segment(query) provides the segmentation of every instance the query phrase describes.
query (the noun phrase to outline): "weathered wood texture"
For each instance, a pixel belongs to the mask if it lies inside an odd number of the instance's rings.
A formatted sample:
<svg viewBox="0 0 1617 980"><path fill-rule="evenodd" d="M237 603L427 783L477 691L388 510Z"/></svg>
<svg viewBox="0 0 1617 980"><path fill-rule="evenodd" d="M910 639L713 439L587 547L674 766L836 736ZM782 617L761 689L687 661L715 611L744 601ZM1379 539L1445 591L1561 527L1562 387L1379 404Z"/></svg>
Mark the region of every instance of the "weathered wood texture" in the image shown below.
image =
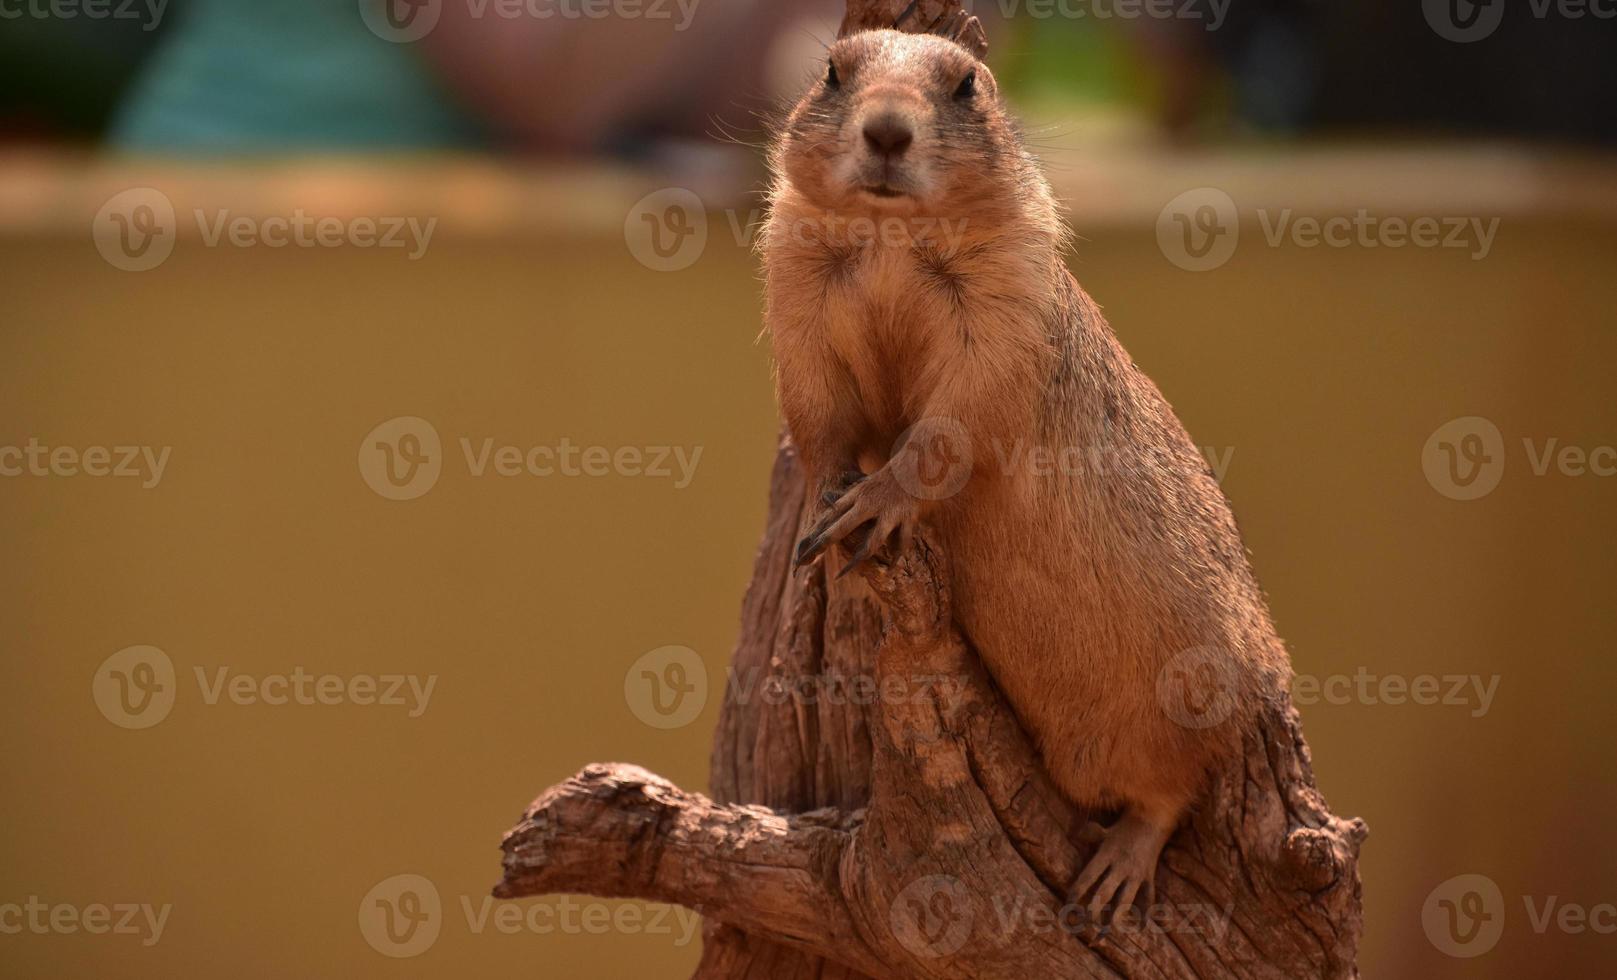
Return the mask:
<svg viewBox="0 0 1617 980"><path fill-rule="evenodd" d="M772 478L769 522L743 609L743 624L714 746L711 798L686 792L632 765L594 765L542 794L505 839L505 878L496 893L508 897L567 891L674 902L700 910L708 919L699 978L788 978L1352 977L1361 924L1357 853L1364 825L1332 816L1316 789L1297 717L1282 693L1246 735L1243 764L1215 776L1213 789L1165 851L1150 915L1126 914L1102 937L1063 896L1091 849L1081 829L1088 821L1051 786L1028 739L951 619L945 561L924 539L893 563L874 562L860 574L829 580L820 566L792 572L789 565L804 506L803 481L790 446L782 447Z"/></svg>

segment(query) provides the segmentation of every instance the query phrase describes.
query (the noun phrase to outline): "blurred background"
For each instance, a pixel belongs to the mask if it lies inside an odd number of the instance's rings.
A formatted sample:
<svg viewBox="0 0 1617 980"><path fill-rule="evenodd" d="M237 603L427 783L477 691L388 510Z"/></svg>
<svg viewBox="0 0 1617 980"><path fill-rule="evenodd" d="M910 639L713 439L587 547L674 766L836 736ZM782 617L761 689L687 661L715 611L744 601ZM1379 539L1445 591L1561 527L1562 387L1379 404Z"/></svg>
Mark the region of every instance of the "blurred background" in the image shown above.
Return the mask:
<svg viewBox="0 0 1617 980"><path fill-rule="evenodd" d="M701 789L777 433L753 254L767 118L819 72L841 3L732 0L0 0L0 629L5 842L0 845L0 972L19 977L195 975L227 963L240 975L685 977L700 954L695 923L668 910L575 898L493 903L500 836L537 792L592 760L625 759ZM1216 461L1302 679L1298 694L1322 789L1337 813L1364 817L1365 977L1605 977L1617 963L1613 582L1617 582L1617 312L1617 30L1612 3L1403 2L996 0L978 3L999 75L1079 232L1071 267ZM634 687L641 663L674 655L707 685L673 720Z"/></svg>

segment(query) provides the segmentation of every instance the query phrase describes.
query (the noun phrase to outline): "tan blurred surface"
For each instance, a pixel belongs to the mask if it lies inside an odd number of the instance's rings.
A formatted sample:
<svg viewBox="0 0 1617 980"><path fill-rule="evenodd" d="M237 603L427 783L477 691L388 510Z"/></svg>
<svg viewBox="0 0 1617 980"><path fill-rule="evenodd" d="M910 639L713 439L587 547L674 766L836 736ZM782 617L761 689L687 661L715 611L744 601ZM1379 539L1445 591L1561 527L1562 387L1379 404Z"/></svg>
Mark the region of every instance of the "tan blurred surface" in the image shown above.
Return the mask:
<svg viewBox="0 0 1617 980"><path fill-rule="evenodd" d="M506 935L482 898L497 877L499 836L536 792L590 760L632 760L694 789L705 785L709 735L762 514L775 422L753 257L733 232L751 204L710 195L707 248L689 269L662 273L638 263L624 243L632 205L657 179L487 173L470 164L426 162L391 176L337 168L195 175L138 165L60 168L19 158L1 166L0 445L173 447L160 484L91 476L0 477L0 624L11 682L0 689L6 826L0 902L173 904L159 943L124 935L0 934L0 966L8 976L177 976L230 970L246 976L687 976L699 950L670 915L663 930L566 928L549 914ZM1338 813L1366 818L1364 976L1593 976L1617 960L1617 936L1536 929L1523 901L1617 902L1612 716L1617 478L1533 472L1522 439L1591 448L1617 443L1611 372L1617 361L1617 240L1609 164L1491 152L1346 151L1278 166L1259 159L1070 161L1058 172L1081 238L1072 267L1203 446L1230 453L1225 482L1300 674L1498 676L1492 705L1313 704L1302 708L1321 786ZM1157 213L1175 193L1212 183L1247 206L1502 218L1485 261L1455 250L1269 247L1255 218L1227 266L1198 275L1174 267L1156 244ZM437 217L429 250L412 262L399 249L207 247L191 232L151 272L122 272L101 259L89 228L110 195L136 185L164 188L177 207ZM207 703L192 671L437 676L428 708ZM458 440L501 445L700 446L694 479L471 475ZM443 477L418 500L386 501L364 482L355 458L372 427L401 415L428 419L444 441ZM178 670L173 714L146 731L109 724L90 693L99 664L137 643L160 647ZM1503 892L1504 938L1476 960L1446 957L1422 930L1422 907L1436 885L1462 872L1489 875ZM1452 501L1423 476L1422 450L1437 427L1461 415L1491 418L1505 437L1504 479L1482 500ZM416 959L390 959L368 945L357 920L371 887L401 872L427 876L443 900L440 938ZM690 646L704 659L711 696L694 723L668 731L643 723L625 696L625 672L647 650Z"/></svg>

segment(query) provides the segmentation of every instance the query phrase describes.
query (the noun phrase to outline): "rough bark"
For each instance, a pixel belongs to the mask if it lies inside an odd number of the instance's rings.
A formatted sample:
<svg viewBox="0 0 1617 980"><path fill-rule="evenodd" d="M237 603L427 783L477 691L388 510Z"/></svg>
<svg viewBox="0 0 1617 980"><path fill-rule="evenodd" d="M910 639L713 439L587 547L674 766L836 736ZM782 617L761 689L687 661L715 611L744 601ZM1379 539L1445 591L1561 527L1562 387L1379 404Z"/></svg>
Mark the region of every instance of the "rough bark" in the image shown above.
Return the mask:
<svg viewBox="0 0 1617 980"><path fill-rule="evenodd" d="M1089 820L1055 790L1023 730L952 620L945 556L923 537L906 553L837 580L819 566L793 571L790 558L804 515L804 481L790 444L782 444L772 476L768 525L747 594L712 756L711 796L693 794L630 764L592 765L542 794L505 838L502 898L568 891L670 902L694 908L707 918L698 980L848 980L856 978L1351 978L1362 924L1357 856L1365 825L1333 816L1316 789L1297 714L1282 691L1245 732L1240 762L1222 773L1164 852L1149 913L1130 912L1100 931L1064 896L1093 849ZM980 25L953 0L851 0L841 33L885 25L953 37L982 57L987 45Z"/></svg>
<svg viewBox="0 0 1617 980"><path fill-rule="evenodd" d="M1361 924L1357 853L1364 825L1332 816L1316 789L1296 713L1283 698L1245 734L1243 764L1216 775L1212 791L1165 850L1150 914L1128 913L1103 935L1063 896L1092 849L1082 829L1089 821L1051 786L1027 737L951 619L945 558L923 538L908 553L842 579L828 578L820 566L792 572L789 559L804 508L803 481L790 446L783 446L773 474L769 523L749 590L713 754L712 797L690 793L630 764L593 765L541 795L505 839L504 898L567 891L682 903L708 918L699 978L1352 977Z"/></svg>

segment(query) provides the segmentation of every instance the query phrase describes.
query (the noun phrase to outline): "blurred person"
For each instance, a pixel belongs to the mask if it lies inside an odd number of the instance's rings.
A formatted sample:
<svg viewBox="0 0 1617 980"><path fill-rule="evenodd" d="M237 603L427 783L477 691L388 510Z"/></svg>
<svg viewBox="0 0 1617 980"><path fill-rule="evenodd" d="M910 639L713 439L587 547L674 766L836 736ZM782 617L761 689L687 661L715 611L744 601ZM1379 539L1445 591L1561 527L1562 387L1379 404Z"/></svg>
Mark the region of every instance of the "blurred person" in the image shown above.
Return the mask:
<svg viewBox="0 0 1617 980"><path fill-rule="evenodd" d="M439 22L424 42L448 84L510 142L522 148L575 153L611 148L634 155L660 139L707 140L716 133L715 122L751 131L759 126L752 114L770 109L779 98L795 95L805 78L796 77L818 58L804 55L828 45L843 10L839 0L615 0L616 13L600 18L562 11L589 9L581 0L506 0L521 16L496 15L501 0L492 0L481 16L474 0L445 0Z"/></svg>

